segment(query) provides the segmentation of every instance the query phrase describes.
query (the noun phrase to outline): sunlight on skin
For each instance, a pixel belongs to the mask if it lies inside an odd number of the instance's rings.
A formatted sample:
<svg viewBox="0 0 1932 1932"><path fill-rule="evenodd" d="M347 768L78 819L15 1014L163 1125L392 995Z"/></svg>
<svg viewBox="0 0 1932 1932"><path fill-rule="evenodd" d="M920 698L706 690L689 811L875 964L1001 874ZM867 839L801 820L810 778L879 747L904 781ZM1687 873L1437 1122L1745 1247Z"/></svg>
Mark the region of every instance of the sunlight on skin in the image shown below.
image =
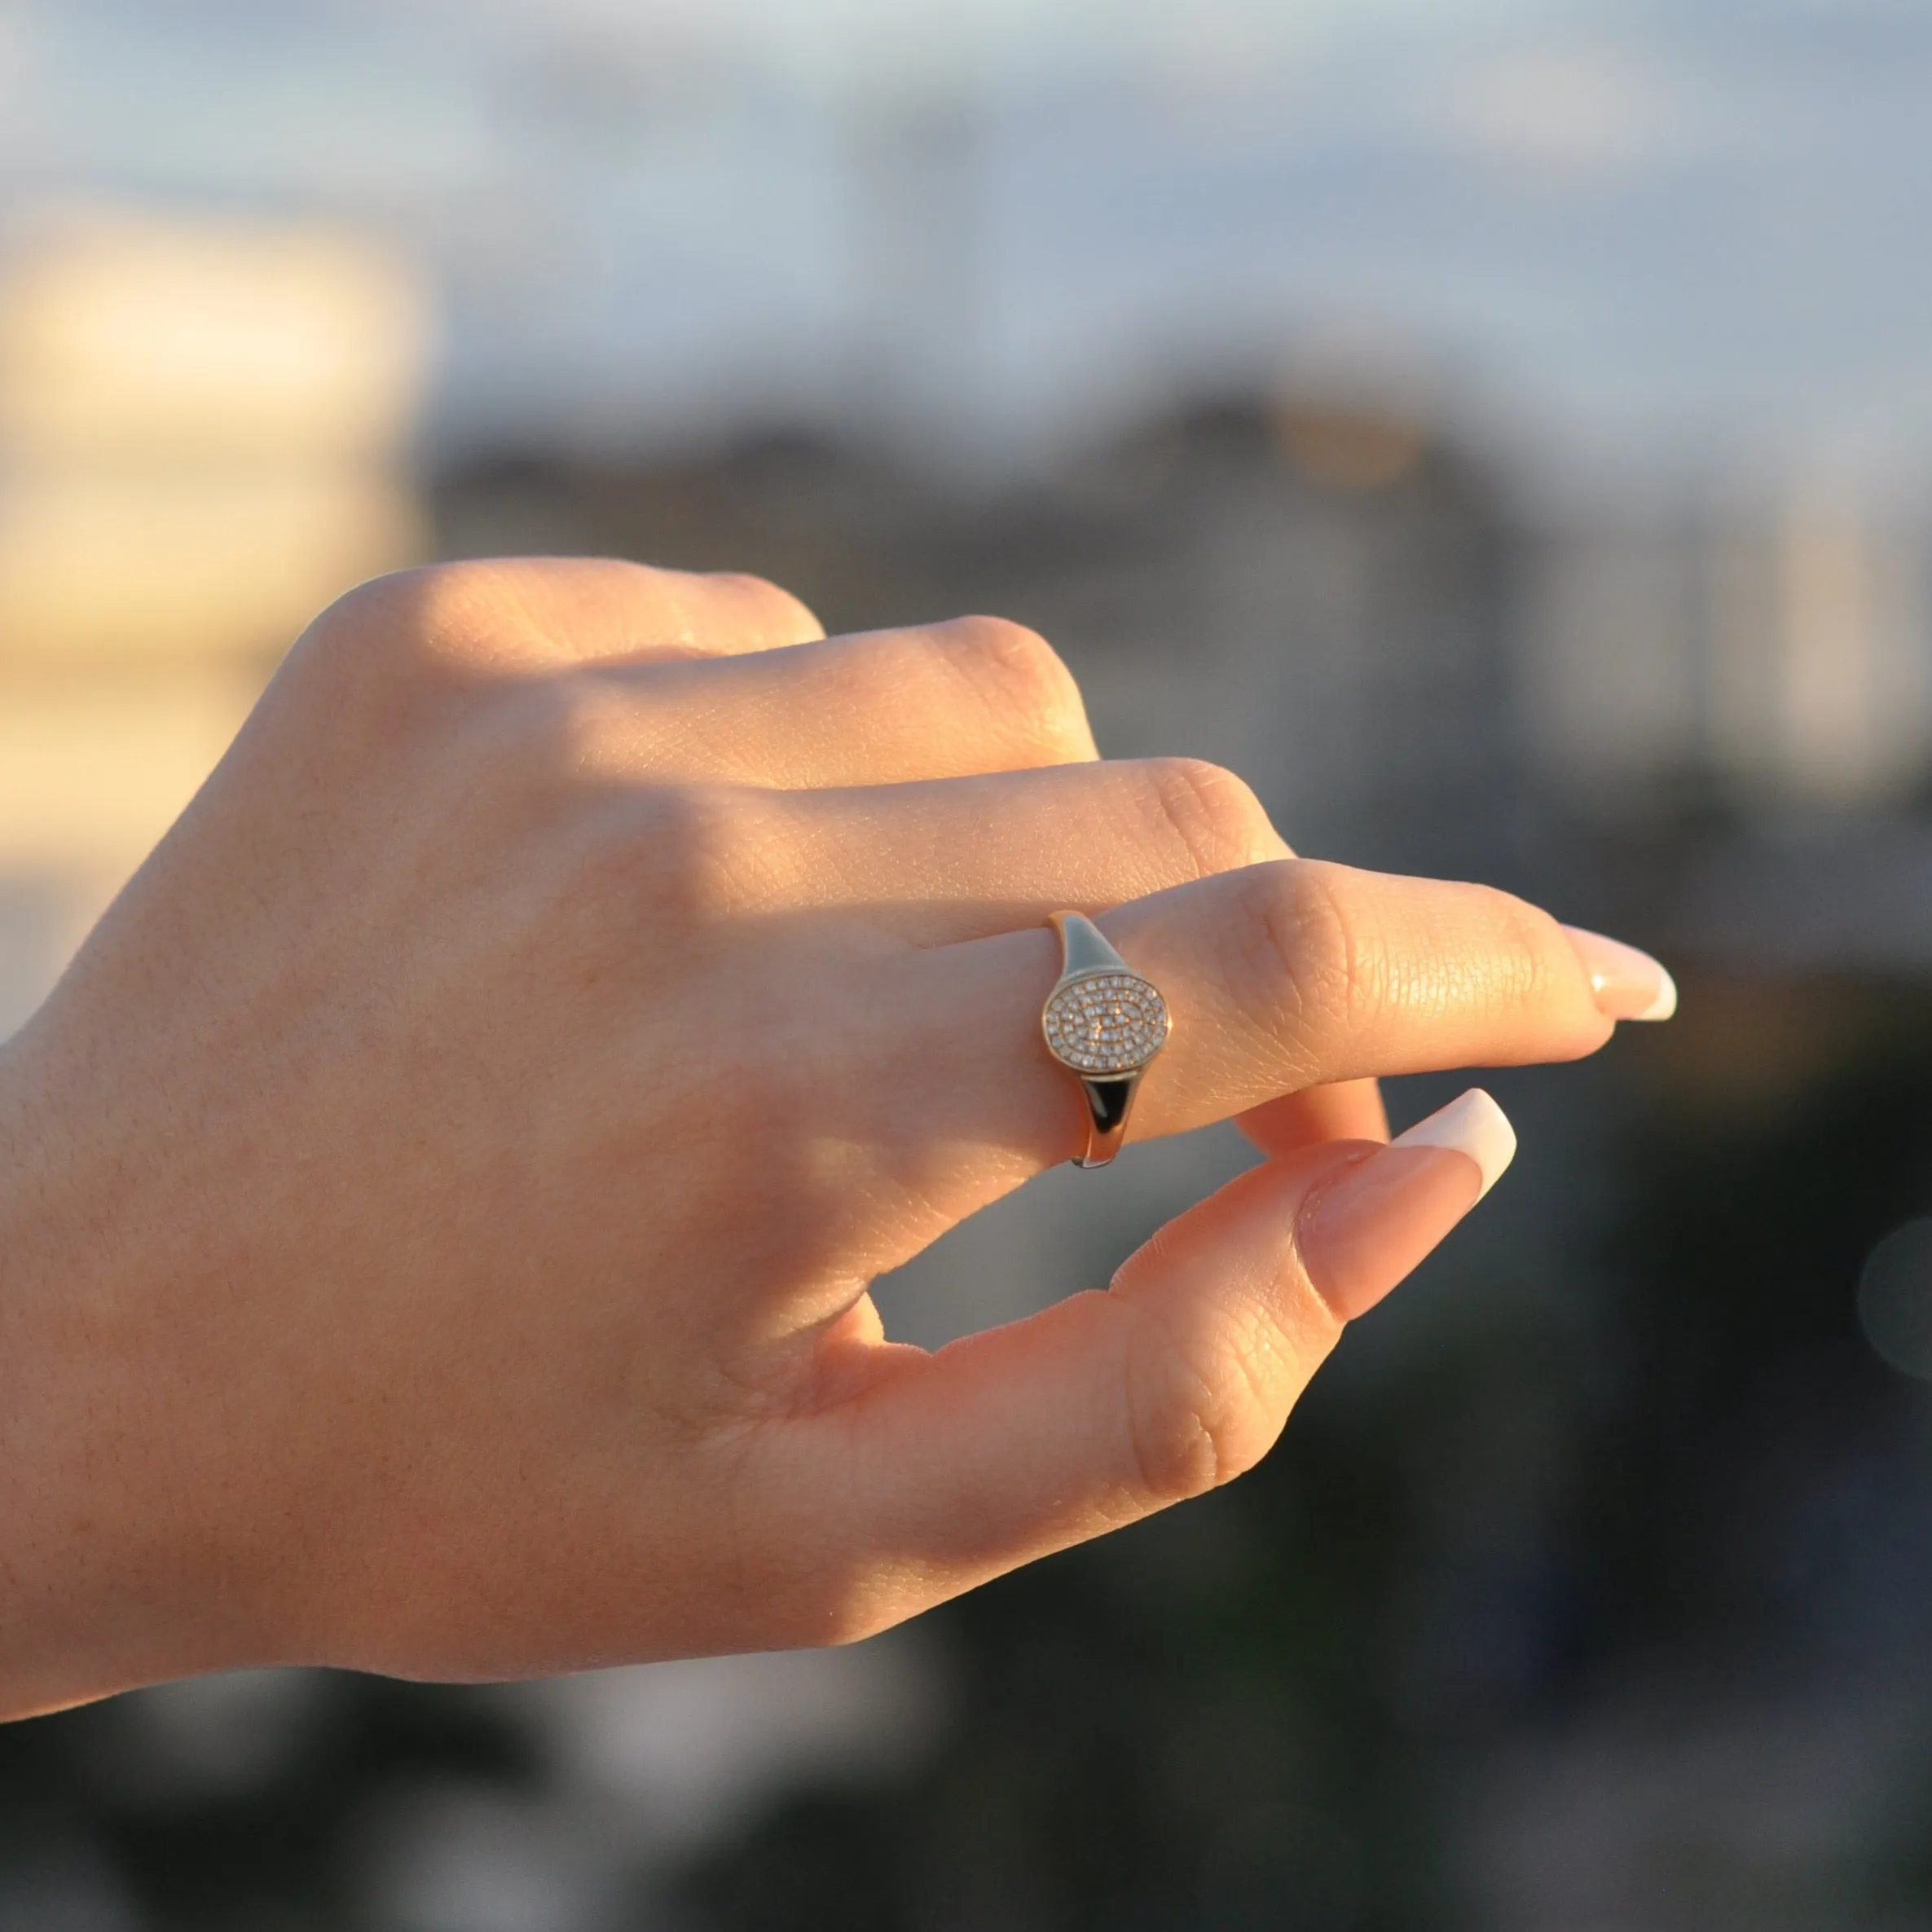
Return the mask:
<svg viewBox="0 0 1932 1932"><path fill-rule="evenodd" d="M320 1662L426 1678L516 1677L649 1658L853 1639L1028 1560L1228 1481L1263 1455L1347 1319L1383 1296L1481 1198L1514 1144L1494 1103L1472 1093L1390 1145L1372 1080L1382 1074L1580 1057L1665 999L1662 968L1495 891L1294 860L1238 778L1190 760L1098 761L1076 687L1043 640L990 618L828 640L808 611L771 585L595 561L513 561L411 572L354 592L311 627L204 791L106 917L41 1014L0 1051L0 1609L9 1631L0 1707L21 1714L177 1675L247 1665ZM865 1289L872 1277L1085 1144L1080 1094L1040 1031L1060 950L1047 914L1085 909L1173 1014L1132 1123L1143 1138L1243 1117L1269 1159L1157 1233L1112 1284L931 1354L883 1340Z"/></svg>

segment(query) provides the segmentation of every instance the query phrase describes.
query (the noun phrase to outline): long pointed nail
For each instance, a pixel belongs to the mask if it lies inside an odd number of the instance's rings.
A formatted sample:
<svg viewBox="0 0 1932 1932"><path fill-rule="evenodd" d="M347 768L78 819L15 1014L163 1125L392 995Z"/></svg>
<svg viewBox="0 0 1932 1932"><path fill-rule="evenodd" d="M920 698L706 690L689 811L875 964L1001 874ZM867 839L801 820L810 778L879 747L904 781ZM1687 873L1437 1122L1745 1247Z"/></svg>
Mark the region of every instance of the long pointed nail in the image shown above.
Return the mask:
<svg viewBox="0 0 1932 1932"><path fill-rule="evenodd" d="M1583 929L1565 926L1564 931L1587 974L1600 1012L1614 1020L1661 1021L1670 1019L1678 1007L1676 985L1668 970L1652 956L1617 940Z"/></svg>
<svg viewBox="0 0 1932 1932"><path fill-rule="evenodd" d="M1298 1230L1304 1265L1331 1311L1343 1320L1353 1319L1380 1301L1415 1268L1492 1187L1514 1156L1517 1141L1506 1116L1486 1092L1473 1089L1378 1151L1349 1165L1314 1190L1302 1204Z"/></svg>

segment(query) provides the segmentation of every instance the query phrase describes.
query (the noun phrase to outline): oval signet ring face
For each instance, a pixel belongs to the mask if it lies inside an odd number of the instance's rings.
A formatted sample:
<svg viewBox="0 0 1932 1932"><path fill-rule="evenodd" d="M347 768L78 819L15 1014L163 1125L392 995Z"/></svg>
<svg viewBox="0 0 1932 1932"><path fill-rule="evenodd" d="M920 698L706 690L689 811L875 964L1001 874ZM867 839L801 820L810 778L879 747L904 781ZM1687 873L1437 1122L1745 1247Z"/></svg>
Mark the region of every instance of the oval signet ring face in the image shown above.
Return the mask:
<svg viewBox="0 0 1932 1932"><path fill-rule="evenodd" d="M1088 1111L1088 1143L1075 1164L1087 1168L1104 1166L1115 1156L1124 1138L1128 1114L1141 1074L1168 1041L1172 1017L1160 989L1128 966L1089 919L1077 913L1059 913L1050 920L1063 941L1063 971L1041 1009L1041 1030L1050 1054L1080 1079Z"/></svg>
<svg viewBox="0 0 1932 1932"><path fill-rule="evenodd" d="M1172 1023L1164 997L1152 983L1129 971L1089 973L1060 981L1043 1009L1042 1024L1050 1051L1067 1067L1082 1075L1116 1076L1142 1070L1166 1042Z"/></svg>

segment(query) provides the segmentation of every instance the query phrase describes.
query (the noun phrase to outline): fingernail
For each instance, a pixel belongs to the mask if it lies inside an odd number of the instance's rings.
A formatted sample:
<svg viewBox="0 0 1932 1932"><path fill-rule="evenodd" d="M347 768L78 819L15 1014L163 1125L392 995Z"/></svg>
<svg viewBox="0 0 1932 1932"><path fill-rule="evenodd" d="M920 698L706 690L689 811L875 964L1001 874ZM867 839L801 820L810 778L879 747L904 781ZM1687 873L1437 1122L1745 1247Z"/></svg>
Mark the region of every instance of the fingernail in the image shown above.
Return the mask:
<svg viewBox="0 0 1932 1932"><path fill-rule="evenodd" d="M1514 1157L1517 1140L1506 1116L1486 1092L1474 1089L1317 1187L1305 1200L1299 1217L1300 1246L1309 1277L1331 1310L1344 1322L1365 1313L1399 1284L1489 1191Z"/></svg>
<svg viewBox="0 0 1932 1932"><path fill-rule="evenodd" d="M1583 929L1566 926L1563 929L1589 976L1600 1010L1614 1020L1661 1021L1669 1019L1676 1011L1678 996L1675 982L1667 970L1652 956L1621 942Z"/></svg>

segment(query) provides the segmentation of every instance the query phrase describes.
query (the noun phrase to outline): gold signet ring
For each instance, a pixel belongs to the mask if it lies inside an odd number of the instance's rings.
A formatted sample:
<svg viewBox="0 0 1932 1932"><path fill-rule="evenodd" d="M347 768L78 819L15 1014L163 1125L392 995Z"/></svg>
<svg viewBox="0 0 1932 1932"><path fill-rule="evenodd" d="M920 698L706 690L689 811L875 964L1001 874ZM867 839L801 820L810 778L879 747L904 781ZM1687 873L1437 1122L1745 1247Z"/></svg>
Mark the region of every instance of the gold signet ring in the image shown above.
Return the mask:
<svg viewBox="0 0 1932 1932"><path fill-rule="evenodd" d="M1134 1093L1146 1068L1167 1041L1173 1023L1165 1001L1156 986L1130 968L1089 919L1077 912L1058 912L1050 917L1063 944L1063 970L1041 1009L1041 1028L1050 1054L1080 1079L1089 1120L1085 1149L1074 1164L1087 1169L1107 1165L1122 1143Z"/></svg>

